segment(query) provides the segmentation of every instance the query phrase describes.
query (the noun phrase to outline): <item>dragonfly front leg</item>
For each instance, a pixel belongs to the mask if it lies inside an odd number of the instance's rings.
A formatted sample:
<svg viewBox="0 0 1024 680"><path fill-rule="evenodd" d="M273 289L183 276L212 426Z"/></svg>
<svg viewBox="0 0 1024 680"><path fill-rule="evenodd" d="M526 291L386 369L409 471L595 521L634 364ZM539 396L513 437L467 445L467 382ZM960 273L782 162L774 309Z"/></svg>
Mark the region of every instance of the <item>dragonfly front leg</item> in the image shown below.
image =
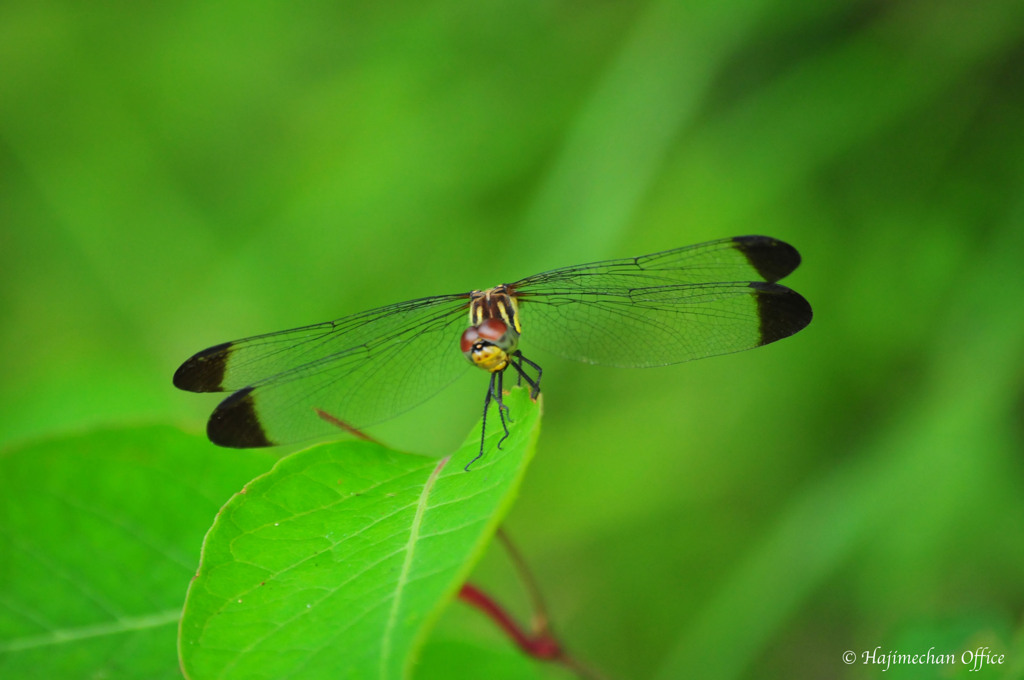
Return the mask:
<svg viewBox="0 0 1024 680"><path fill-rule="evenodd" d="M524 357L521 352L518 350L512 354L519 361L510 363L518 373L521 379L526 381L531 388L531 398L536 400L540 392L540 384L542 373L542 368L537 364ZM525 363L537 371L537 375L536 379L531 379L522 367L522 363Z"/></svg>
<svg viewBox="0 0 1024 680"><path fill-rule="evenodd" d="M485 398L481 427L481 439L479 452L474 458L465 465L464 470L469 473L470 466L483 456L486 434L486 421L490 403L495 393L495 374L491 373L490 383Z"/></svg>
<svg viewBox="0 0 1024 680"><path fill-rule="evenodd" d="M506 419L509 409L502 399L503 379L503 371L497 371L492 373L484 404L481 432L481 440L479 452L463 469L468 472L470 467L483 456L486 437L486 423L489 407L492 400L498 404L499 416L503 429L503 434L496 447L500 449L505 440L511 435L507 423L512 421L510 416Z"/></svg>
<svg viewBox="0 0 1024 680"><path fill-rule="evenodd" d="M483 417L480 421L480 450L474 459L467 463L463 469L468 472L471 465L483 457L483 444L487 437L487 411L490 407L490 400L494 399L498 404L498 414L502 420L502 426L505 430L505 434L498 443L498 448L502 449L502 442L509 437L509 429L505 422L505 412L509 410L502 399L502 371L490 374L490 382L487 386L487 394L483 398ZM494 384L497 379L498 385Z"/></svg>
<svg viewBox="0 0 1024 680"><path fill-rule="evenodd" d="M494 396L499 408L499 416L503 427L504 433L496 446L500 450L503 443L510 435L506 419L506 415L508 415L508 422L512 422L508 406L504 404L502 396L503 390L503 379L504 371L499 371L497 377L497 390ZM493 385L493 373L492 375L492 387Z"/></svg>

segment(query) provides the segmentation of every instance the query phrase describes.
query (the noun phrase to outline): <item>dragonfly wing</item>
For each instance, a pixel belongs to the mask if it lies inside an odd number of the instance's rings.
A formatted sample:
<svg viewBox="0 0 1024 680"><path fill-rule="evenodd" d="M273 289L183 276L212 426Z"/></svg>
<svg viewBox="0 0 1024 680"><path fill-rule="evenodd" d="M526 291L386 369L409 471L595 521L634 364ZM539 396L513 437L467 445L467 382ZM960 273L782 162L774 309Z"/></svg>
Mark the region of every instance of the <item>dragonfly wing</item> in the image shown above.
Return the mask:
<svg viewBox="0 0 1024 680"><path fill-rule="evenodd" d="M468 308L468 294L455 294L411 300L366 311L328 322L255 336L214 346L198 353L183 363L174 375L174 385L180 389L196 392L217 392L234 391L300 367L336 356L361 345L373 348L405 329L436 321L436 317L445 317L454 310Z"/></svg>
<svg viewBox="0 0 1024 680"><path fill-rule="evenodd" d="M459 348L458 339L467 322L468 295L461 294L415 300L357 314L337 321L244 339L210 348L186 361L175 375L175 386L193 391L237 391L219 405L209 420L208 433L212 441L224 446L248 447L290 443L338 432L338 427L317 415L318 409L356 429L368 427L400 413L426 400L459 377L469 366Z"/></svg>
<svg viewBox="0 0 1024 680"><path fill-rule="evenodd" d="M713 241L631 258L604 261L552 270L520 280L509 286L525 297L537 290L587 291L599 288L629 288L684 283L731 282L765 281L773 283L783 278L797 268L801 261L799 253L788 243L767 236L742 236Z"/></svg>
<svg viewBox="0 0 1024 680"><path fill-rule="evenodd" d="M523 347L534 345L568 358L591 363L633 367L665 365L753 348L793 335L811 322L812 309L803 296L775 282L799 266L799 253L786 243L766 237L755 236L726 239L634 258L602 262L556 270L511 284L519 299Z"/></svg>

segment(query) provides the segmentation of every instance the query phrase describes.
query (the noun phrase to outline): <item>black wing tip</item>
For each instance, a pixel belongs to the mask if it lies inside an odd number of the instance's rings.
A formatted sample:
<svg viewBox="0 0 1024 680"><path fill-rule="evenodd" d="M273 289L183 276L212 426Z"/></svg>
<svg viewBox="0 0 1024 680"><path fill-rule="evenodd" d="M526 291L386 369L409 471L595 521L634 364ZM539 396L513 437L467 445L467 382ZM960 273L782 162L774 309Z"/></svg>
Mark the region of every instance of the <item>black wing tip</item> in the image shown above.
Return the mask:
<svg viewBox="0 0 1024 680"><path fill-rule="evenodd" d="M254 401L251 395L253 387L248 387L233 394L218 405L207 423L207 435L212 442L220 446L232 448L261 448L275 445L267 436L257 415Z"/></svg>
<svg viewBox="0 0 1024 680"><path fill-rule="evenodd" d="M198 392L211 392L224 391L222 386L231 342L214 346L197 353L185 361L176 371L173 377L174 386L185 391Z"/></svg>
<svg viewBox="0 0 1024 680"><path fill-rule="evenodd" d="M744 254L749 262L767 282L772 283L785 277L797 268L802 261L798 251L790 244L774 238L765 236L754 235L734 237L732 240L735 248Z"/></svg>
<svg viewBox="0 0 1024 680"><path fill-rule="evenodd" d="M813 312L809 302L798 293L784 286L772 283L753 282L748 285L755 290L760 322L761 345L768 344L795 334L807 326L812 320Z"/></svg>

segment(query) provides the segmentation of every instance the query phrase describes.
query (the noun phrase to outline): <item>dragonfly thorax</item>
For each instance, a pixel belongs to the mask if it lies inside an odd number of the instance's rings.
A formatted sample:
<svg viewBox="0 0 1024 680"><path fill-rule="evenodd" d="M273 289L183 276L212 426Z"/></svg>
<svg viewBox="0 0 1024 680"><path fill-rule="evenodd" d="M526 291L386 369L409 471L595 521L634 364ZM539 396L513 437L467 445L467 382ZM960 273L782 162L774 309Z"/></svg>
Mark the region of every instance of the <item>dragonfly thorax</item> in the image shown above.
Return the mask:
<svg viewBox="0 0 1024 680"><path fill-rule="evenodd" d="M502 320L495 318L490 318L477 325L467 328L461 336L460 346L462 351L469 361L479 367L492 373L502 371L509 365L509 355L515 352L518 344L519 334L516 330L511 328Z"/></svg>

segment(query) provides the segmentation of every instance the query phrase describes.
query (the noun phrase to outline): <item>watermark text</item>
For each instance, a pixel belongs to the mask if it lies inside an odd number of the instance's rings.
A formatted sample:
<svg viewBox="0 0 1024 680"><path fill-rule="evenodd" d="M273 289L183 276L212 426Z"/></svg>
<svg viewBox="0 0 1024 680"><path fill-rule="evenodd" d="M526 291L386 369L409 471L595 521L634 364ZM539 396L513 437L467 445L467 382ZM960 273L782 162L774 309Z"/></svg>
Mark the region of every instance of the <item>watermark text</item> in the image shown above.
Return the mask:
<svg viewBox="0 0 1024 680"><path fill-rule="evenodd" d="M980 647L974 650L966 650L960 653L950 652L937 652L934 646L925 651L905 652L894 650L885 651L880 646L860 652L848 650L842 654L843 663L850 665L858 663L874 665L884 672L894 666L913 665L937 665L950 666L960 664L967 667L969 671L977 671L990 666L1001 666L1005 660L1005 654L995 652L987 646Z"/></svg>

